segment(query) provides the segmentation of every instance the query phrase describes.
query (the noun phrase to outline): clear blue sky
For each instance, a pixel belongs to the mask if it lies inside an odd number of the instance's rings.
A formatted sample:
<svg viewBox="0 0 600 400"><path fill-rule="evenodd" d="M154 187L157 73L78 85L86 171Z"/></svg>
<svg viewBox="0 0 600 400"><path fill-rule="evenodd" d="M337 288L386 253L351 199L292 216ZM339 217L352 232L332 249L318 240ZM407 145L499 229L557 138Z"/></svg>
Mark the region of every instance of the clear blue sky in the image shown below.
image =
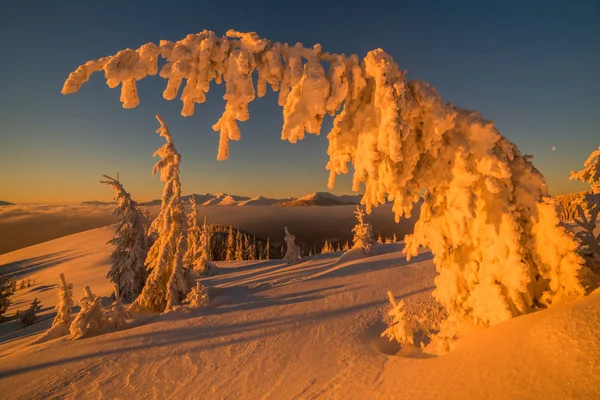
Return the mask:
<svg viewBox="0 0 600 400"><path fill-rule="evenodd" d="M578 169L592 149L600 145L600 130L595 119L600 111L600 5L592 1L452 1L328 2L150 1L36 1L4 1L0 6L0 43L3 53L0 80L0 200L20 202L58 202L111 198L110 190L98 183L102 174L120 174L125 185L140 201L160 196L161 182L150 174L155 160L151 155L163 142L156 134L155 113L161 113L170 126L183 159L182 184L185 192L227 192L245 195L294 196L327 189L326 157L328 121L320 137L311 136L295 145L280 141L281 110L272 94L251 104L251 120L241 124L242 141L232 143L229 161L216 162L218 134L210 128L223 110L222 87L212 86L206 104L197 105L194 117L180 117L181 102L161 99L165 81L155 76L138 82L141 105L129 111L121 108L118 90L108 89L100 72L75 95L63 96L60 92L67 75L83 62L162 39L179 40L189 33L210 29L221 35L231 28L242 31L254 31L273 41L293 43L299 41L308 46L319 43L328 51L364 56L368 50L382 46L412 78L430 81L447 101L464 108L477 109L525 152L535 156L534 163L546 177L552 194L580 190L585 187L568 181L569 170ZM348 178L338 181L336 193L351 192Z"/></svg>

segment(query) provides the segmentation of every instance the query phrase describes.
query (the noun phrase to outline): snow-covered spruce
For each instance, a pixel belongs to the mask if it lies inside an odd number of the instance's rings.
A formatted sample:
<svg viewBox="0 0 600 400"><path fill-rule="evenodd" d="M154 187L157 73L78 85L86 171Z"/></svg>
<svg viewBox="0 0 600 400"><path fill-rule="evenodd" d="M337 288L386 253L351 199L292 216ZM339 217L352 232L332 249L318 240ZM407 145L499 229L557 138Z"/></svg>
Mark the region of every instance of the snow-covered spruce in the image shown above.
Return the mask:
<svg viewBox="0 0 600 400"><path fill-rule="evenodd" d="M590 266L597 272L600 272L600 233L595 235L596 224L600 211L600 148L592 152L584 164L584 168L577 172L572 171L569 179L574 179L579 180L590 185L590 190L584 194L576 206L578 217L574 218L575 222L583 229L575 234L580 242L580 251L588 261Z"/></svg>
<svg viewBox="0 0 600 400"><path fill-rule="evenodd" d="M390 341L394 340L403 345L415 345L415 335L417 328L416 322L406 314L405 305L403 300L397 302L390 290L387 293L391 305L391 309L388 313L390 320L388 328L380 335L383 337L387 337Z"/></svg>
<svg viewBox="0 0 600 400"><path fill-rule="evenodd" d="M193 283L189 269L184 265L183 258L186 251L187 240L186 231L186 223L181 196L181 185L179 179L180 154L177 152L168 128L161 117L157 115L160 126L157 133L167 141L153 154L161 158L154 166L153 173L160 171L160 178L165 184L163 189L160 212L151 225L151 232L156 232L157 237L148 254L146 261L147 268L150 272L141 293L130 307L131 311L136 312L141 311L164 312L180 304L190 290Z"/></svg>
<svg viewBox="0 0 600 400"><path fill-rule="evenodd" d="M79 300L80 310L71 324L69 330L71 335L71 339L75 340L95 333L98 333L105 321L101 302L101 298L93 294L88 285L84 289L84 296Z"/></svg>
<svg viewBox="0 0 600 400"><path fill-rule="evenodd" d="M220 132L218 159L227 159L229 141L241 139L237 122L249 119L248 103L265 94L266 84L279 93L279 105L283 107L283 125L281 138L294 143L307 133L319 134L324 114L335 115L329 141L327 168L330 172L329 187L334 187L336 175L349 173L348 164L353 164L353 188L356 192L364 183L363 203L367 210L391 200L396 219L409 216L421 193L424 197L413 235L407 235L405 251L409 256L416 255L421 245L432 249L438 272L434 296L447 310L450 317L485 325L494 324L548 305L572 299L584 294L579 272L585 262L577 253L577 241L561 227L553 204L544 199L549 195L543 177L517 148L499 133L492 123L476 112L460 109L442 100L436 89L424 82L407 80L392 57L379 48L370 52L363 58L323 52L320 45L309 48L271 42L253 33L230 31L223 38L210 31L204 31L175 42L161 41L160 45L149 43L136 50L127 49L81 66L68 77L62 90L64 94L75 93L93 72L104 70L108 85L113 88L121 84L121 97L124 107L135 107L138 102L135 81L158 72L158 56L168 61L159 74L169 80L163 97L173 100L185 78L186 82L181 95L184 116L193 114L195 103L204 103L211 81L226 83L225 111L213 128ZM258 75L257 94L251 80L256 69ZM323 64L330 65L326 74Z"/></svg>
<svg viewBox="0 0 600 400"><path fill-rule="evenodd" d="M295 236L291 234L285 226L285 236L284 240L286 243L286 252L283 259L287 264L291 264L296 262L301 259L300 248L295 242Z"/></svg>
<svg viewBox="0 0 600 400"><path fill-rule="evenodd" d="M113 304L111 305L108 316L108 324L112 329L116 330L121 329L126 326L127 313L121 301L121 297L119 291L119 287L115 284L114 290L115 300Z"/></svg>
<svg viewBox="0 0 600 400"><path fill-rule="evenodd" d="M375 243L372 233L372 226L368 223L364 222L364 210L357 206L355 212L357 223L352 230L354 234L353 241L353 248L358 248L362 249L365 254L369 255L373 255L373 246Z"/></svg>
<svg viewBox="0 0 600 400"><path fill-rule="evenodd" d="M147 277L145 263L150 245L148 236L149 220L128 192L124 188L117 175L117 179L104 175L106 179L100 182L112 188L115 192L114 199L117 203L113 215L121 219L115 232L115 236L108 242L116 247L111 255L111 268L106 277L119 287L119 292L123 300L131 301L137 297L141 292Z"/></svg>
<svg viewBox="0 0 600 400"><path fill-rule="evenodd" d="M29 308L22 312L17 312L17 318L23 327L27 327L32 325L36 323L39 318L38 314L41 310L40 300L36 297L32 302Z"/></svg>
<svg viewBox="0 0 600 400"><path fill-rule="evenodd" d="M190 306L194 308L208 306L210 300L206 288L200 281L196 281L196 286L191 290L186 299L186 301Z"/></svg>
<svg viewBox="0 0 600 400"><path fill-rule="evenodd" d="M71 322L71 312L73 305L73 284L67 284L64 274L60 273L59 277L58 296L59 300L56 306L57 313L53 321L51 328L47 330L44 334L34 341L34 343L42 343L69 334L69 329Z"/></svg>
<svg viewBox="0 0 600 400"><path fill-rule="evenodd" d="M193 194L190 199L191 212L188 216L188 242L187 251L184 257L184 262L187 267L203 275L213 275L217 273L217 266L212 262L211 241L211 232L205 218L201 229L197 222L198 216L196 202Z"/></svg>

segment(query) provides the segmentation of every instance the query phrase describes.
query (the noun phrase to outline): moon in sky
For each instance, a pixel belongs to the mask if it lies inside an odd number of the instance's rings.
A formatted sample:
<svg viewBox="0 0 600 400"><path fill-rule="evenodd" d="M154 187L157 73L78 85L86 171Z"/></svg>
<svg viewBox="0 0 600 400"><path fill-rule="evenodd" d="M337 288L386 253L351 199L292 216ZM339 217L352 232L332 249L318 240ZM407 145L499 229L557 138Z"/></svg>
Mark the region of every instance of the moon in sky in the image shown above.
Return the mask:
<svg viewBox="0 0 600 400"><path fill-rule="evenodd" d="M552 151L556 151L556 147L554 145L552 148Z"/></svg>

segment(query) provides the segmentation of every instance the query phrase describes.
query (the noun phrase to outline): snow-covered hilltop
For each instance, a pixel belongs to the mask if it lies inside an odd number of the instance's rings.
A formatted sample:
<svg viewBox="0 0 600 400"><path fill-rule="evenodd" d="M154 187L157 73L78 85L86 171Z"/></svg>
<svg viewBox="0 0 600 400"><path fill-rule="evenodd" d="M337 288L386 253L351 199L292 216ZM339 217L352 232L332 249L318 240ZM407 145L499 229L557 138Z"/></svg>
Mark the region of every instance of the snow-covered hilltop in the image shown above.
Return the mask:
<svg viewBox="0 0 600 400"><path fill-rule="evenodd" d="M339 196L326 192L316 192L297 198L290 197L285 199L273 198L269 198L262 196L252 198L244 196L235 195L224 193L213 194L211 193L186 195L182 197L185 203L189 202L190 197L194 196L196 203L200 206L283 206L287 207L304 206L327 206L350 205L360 204L361 195L343 195ZM159 199L141 203L144 206L155 206L160 205L161 201Z"/></svg>
<svg viewBox="0 0 600 400"><path fill-rule="evenodd" d="M14 205L14 203L12 203L5 201L0 201L0 206L10 205Z"/></svg>

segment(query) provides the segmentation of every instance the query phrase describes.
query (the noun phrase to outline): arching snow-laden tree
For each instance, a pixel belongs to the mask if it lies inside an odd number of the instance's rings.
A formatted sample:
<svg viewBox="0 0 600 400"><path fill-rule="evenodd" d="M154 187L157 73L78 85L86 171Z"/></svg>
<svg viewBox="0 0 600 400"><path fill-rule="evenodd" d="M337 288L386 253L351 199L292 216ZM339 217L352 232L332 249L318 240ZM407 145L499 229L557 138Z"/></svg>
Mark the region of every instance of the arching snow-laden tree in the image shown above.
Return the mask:
<svg viewBox="0 0 600 400"><path fill-rule="evenodd" d="M285 236L284 240L286 243L286 251L283 259L287 264L291 264L297 262L301 257L300 251L300 247L295 243L295 236L291 234L285 226Z"/></svg>
<svg viewBox="0 0 600 400"><path fill-rule="evenodd" d="M114 199L117 203L114 213L120 220L114 236L108 243L116 246L111 256L111 268L107 276L111 282L117 285L122 299L130 301L136 298L141 292L147 276L145 263L150 245L148 236L149 220L143 211L124 188L117 174L117 179L104 175L106 179L100 182L114 189Z"/></svg>
<svg viewBox="0 0 600 400"><path fill-rule="evenodd" d="M333 127L328 136L329 143L327 168L330 172L329 187L333 188L337 174L349 173L348 164L353 164L353 189L357 191L364 184L362 203L368 213L376 206L392 200L396 220L409 216L424 192L418 221L412 234L407 236L405 251L409 257L416 255L421 245L431 249L438 272L434 296L446 309L453 320L465 320L484 325L494 324L531 311L583 295L584 291L579 273L585 261L577 254L577 242L560 224L542 176L516 146L501 135L492 123L476 112L461 109L442 100L435 88L422 81L408 81L392 57L381 49L370 51L364 58L324 52L319 44L309 48L272 42L252 33L229 31L221 38L211 31L204 31L175 42L148 43L136 50L130 49L81 65L66 80L62 93L75 93L94 72L103 70L109 87L121 86L121 100L125 109L139 105L135 81L158 73L158 57L166 59L159 76L168 80L163 96L170 101L175 98L184 79L182 116L193 115L195 103L204 103L212 81L225 83L225 111L213 128L220 133L218 160L227 159L229 141L241 139L237 122L249 119L248 104L266 93L267 84L279 94L279 103L283 108L282 139L295 143L307 133L319 134L325 114L334 115ZM253 79L255 70L258 77L255 90ZM485 252L473 250L485 247Z"/></svg>
<svg viewBox="0 0 600 400"><path fill-rule="evenodd" d="M590 190L586 192L576 207L579 218L574 219L577 224L583 229L575 234L580 241L580 251L588 261L590 266L596 271L600 273L600 233L595 235L596 224L600 211L600 148L592 152L584 164L584 168L577 172L571 172L570 179L575 179L590 184Z"/></svg>
<svg viewBox="0 0 600 400"><path fill-rule="evenodd" d="M364 210L357 206L356 208L355 215L357 220L357 224L355 226L352 230L354 234L353 241L353 248L358 248L362 249L365 254L369 255L373 255L373 249L374 241L372 233L372 226L364 221Z"/></svg>
<svg viewBox="0 0 600 400"><path fill-rule="evenodd" d="M59 300L55 308L56 308L57 313L53 321L51 328L40 337L33 342L35 343L40 343L60 337L69 334L69 329L71 322L71 313L73 305L73 284L67 284L64 274L60 273L59 278L58 294Z"/></svg>
<svg viewBox="0 0 600 400"><path fill-rule="evenodd" d="M160 212L151 225L151 232L156 232L157 238L150 250L146 262L147 267L150 272L141 294L137 298L131 306L131 311L140 311L144 310L160 312L166 311L180 304L192 287L193 282L189 269L184 264L183 259L186 249L187 240L186 231L186 223L181 196L181 185L179 179L179 169L181 158L174 145L170 131L160 116L156 115L161 127L156 131L167 142L155 152L161 159L155 164L153 172L160 171L161 181L165 182L162 195Z"/></svg>

